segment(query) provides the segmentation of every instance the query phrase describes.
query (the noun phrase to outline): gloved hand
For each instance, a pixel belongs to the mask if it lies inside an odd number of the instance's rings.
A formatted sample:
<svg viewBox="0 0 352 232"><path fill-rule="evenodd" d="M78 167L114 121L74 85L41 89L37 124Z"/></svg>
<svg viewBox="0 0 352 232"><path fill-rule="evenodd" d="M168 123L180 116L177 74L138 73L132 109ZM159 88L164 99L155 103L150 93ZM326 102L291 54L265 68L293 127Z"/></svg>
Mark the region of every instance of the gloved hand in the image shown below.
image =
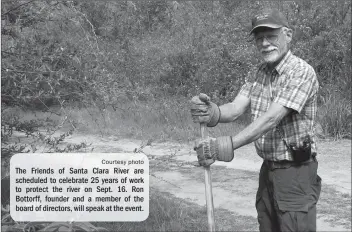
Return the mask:
<svg viewBox="0 0 352 232"><path fill-rule="evenodd" d="M191 103L191 111L193 122L198 123L206 123L208 127L213 127L217 125L220 119L220 110L218 106L214 103L211 102L209 97L205 94L201 94L198 96L196 96L192 98Z"/></svg>
<svg viewBox="0 0 352 232"><path fill-rule="evenodd" d="M209 137L199 140L196 141L194 148L197 152L197 156L198 160L200 166L208 166L214 163L216 159L217 160L219 161L230 162L234 157L234 152L233 147L232 140L231 136L222 136L224 137L213 138Z"/></svg>

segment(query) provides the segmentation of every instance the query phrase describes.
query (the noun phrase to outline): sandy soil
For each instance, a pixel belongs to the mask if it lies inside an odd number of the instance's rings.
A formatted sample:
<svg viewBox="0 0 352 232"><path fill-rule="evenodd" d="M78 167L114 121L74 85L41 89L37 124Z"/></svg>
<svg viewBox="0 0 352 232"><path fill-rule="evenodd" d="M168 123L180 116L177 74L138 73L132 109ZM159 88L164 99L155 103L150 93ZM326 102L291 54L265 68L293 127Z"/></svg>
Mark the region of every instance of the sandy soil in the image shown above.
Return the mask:
<svg viewBox="0 0 352 232"><path fill-rule="evenodd" d="M351 141L347 140L340 141L323 141L319 143L319 167L318 174L323 178L323 188L320 200L318 204L318 214L317 227L318 231L351 231ZM191 144L186 144L163 142L165 143L153 143L140 150L149 157L150 163L151 180L150 185L162 191L170 193L177 197L188 200L203 206L205 205L204 177L204 168L193 166L196 161L196 156ZM254 205L255 194L257 189L259 169L261 164L261 159L257 156L253 144L241 148L235 151L235 158L231 163L218 162L211 166L212 185L215 213L217 208L223 208L241 215L250 216L255 220L257 215ZM70 138L66 142L78 143L83 142L92 143L93 152L133 152L136 148L140 148L144 141L121 139L113 136L105 138L87 135Z"/></svg>

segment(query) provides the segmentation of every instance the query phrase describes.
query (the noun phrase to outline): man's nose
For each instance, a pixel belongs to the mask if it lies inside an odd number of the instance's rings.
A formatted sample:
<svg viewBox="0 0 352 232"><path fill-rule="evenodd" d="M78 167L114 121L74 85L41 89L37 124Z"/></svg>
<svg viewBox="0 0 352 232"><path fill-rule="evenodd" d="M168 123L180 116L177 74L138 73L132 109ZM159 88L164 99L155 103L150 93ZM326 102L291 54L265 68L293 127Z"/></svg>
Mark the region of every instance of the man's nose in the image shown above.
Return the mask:
<svg viewBox="0 0 352 232"><path fill-rule="evenodd" d="M262 46L266 46L270 45L270 44L266 37L265 36L262 40Z"/></svg>

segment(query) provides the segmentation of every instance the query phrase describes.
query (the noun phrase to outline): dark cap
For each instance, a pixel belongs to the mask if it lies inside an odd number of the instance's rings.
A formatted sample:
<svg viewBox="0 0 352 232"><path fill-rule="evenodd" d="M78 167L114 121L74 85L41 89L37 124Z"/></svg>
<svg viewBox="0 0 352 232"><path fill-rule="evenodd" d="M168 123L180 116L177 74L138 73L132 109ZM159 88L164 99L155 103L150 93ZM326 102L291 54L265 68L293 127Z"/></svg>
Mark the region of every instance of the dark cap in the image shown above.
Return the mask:
<svg viewBox="0 0 352 232"><path fill-rule="evenodd" d="M279 11L275 9L270 9L272 10L267 10L263 11L255 16L252 20L252 28L250 32L250 36L256 28L263 27L275 28L288 27L288 22L285 16Z"/></svg>

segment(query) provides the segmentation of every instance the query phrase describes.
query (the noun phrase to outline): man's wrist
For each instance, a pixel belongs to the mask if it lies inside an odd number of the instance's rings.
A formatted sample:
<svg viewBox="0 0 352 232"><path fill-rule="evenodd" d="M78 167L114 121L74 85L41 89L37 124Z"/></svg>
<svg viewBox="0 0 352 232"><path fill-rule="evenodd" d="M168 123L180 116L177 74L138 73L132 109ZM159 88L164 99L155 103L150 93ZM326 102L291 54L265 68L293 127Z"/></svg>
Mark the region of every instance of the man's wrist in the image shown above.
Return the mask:
<svg viewBox="0 0 352 232"><path fill-rule="evenodd" d="M233 149L235 150L239 148L240 146L238 142L237 136L231 136L231 140Z"/></svg>

